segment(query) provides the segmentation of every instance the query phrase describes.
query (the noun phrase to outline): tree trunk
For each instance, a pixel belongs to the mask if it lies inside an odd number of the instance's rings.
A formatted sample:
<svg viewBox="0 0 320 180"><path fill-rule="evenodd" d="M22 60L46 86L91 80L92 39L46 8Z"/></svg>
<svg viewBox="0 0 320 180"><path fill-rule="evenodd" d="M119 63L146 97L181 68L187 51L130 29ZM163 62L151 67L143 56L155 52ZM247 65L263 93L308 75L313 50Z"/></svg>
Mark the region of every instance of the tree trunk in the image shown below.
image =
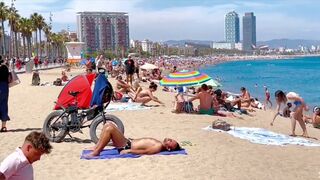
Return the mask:
<svg viewBox="0 0 320 180"><path fill-rule="evenodd" d="M26 55L26 47L25 36L22 36L23 44L23 58L24 60L27 56Z"/></svg>
<svg viewBox="0 0 320 180"><path fill-rule="evenodd" d="M41 48L42 48L41 43L41 29L39 29L39 42L40 40L39 47L39 60L41 60L42 53Z"/></svg>
<svg viewBox="0 0 320 180"><path fill-rule="evenodd" d="M28 55L28 57L31 61L31 53L32 55L31 48L31 37L27 37L27 48L28 54L27 52Z"/></svg>
<svg viewBox="0 0 320 180"><path fill-rule="evenodd" d="M19 55L19 51L18 53L19 46L18 41L18 33L17 32L13 33L15 34L15 38L14 36L15 42L15 55L18 59Z"/></svg>
<svg viewBox="0 0 320 180"><path fill-rule="evenodd" d="M3 19L1 23L2 27L2 33L3 37L2 42L2 54L5 55L6 55L6 39L4 27L4 23Z"/></svg>
<svg viewBox="0 0 320 180"><path fill-rule="evenodd" d="M38 34L36 29L35 37L36 37L34 45L35 45L35 48L37 52L36 51L36 56L40 55L38 53L39 50L38 47L38 43L37 38L38 40L37 36Z"/></svg>

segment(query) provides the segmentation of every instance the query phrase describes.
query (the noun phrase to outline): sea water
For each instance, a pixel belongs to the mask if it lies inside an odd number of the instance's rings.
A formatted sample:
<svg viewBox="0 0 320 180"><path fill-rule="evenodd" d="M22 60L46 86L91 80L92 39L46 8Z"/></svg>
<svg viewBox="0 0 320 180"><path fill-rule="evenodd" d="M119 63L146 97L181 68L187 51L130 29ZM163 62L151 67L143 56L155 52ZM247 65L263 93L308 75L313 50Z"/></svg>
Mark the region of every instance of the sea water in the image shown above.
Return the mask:
<svg viewBox="0 0 320 180"><path fill-rule="evenodd" d="M264 92L264 86L267 86L271 94L271 98L272 102L275 102L274 93L277 90L283 90L284 92L288 92L292 91L298 93L305 101L312 111L313 106L320 106L320 57L298 57L300 58L288 59L241 61L227 62L213 66L203 67L200 71L208 74L214 79L221 79L222 87L223 90L236 93L240 93L240 87L246 87L252 96L258 98L262 103L265 97Z"/></svg>

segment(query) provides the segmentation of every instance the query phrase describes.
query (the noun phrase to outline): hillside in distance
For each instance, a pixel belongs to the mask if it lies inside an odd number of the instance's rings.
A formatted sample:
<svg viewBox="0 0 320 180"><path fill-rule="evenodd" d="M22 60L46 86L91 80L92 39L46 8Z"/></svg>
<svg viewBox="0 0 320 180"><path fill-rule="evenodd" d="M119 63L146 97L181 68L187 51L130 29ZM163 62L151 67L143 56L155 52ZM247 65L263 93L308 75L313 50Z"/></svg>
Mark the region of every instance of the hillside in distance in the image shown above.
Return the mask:
<svg viewBox="0 0 320 180"><path fill-rule="evenodd" d="M320 47L320 40L314 40L296 39L275 39L271 40L263 41L258 41L257 43L258 47L260 45L267 45L271 48L276 48L283 47L291 49L298 49L300 45L301 46L311 47L312 45L317 46L319 45ZM170 46L183 47L186 43L190 44L194 44L207 46L211 46L214 41L204 40L170 40L163 42Z"/></svg>

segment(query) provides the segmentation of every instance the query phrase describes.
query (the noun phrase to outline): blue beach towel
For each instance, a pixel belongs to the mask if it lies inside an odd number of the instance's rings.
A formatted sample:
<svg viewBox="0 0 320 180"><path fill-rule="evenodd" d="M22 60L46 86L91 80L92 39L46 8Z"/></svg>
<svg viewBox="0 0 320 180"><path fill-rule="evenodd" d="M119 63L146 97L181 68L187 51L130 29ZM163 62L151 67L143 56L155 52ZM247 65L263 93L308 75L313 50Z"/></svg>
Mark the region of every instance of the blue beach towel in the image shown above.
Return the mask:
<svg viewBox="0 0 320 180"><path fill-rule="evenodd" d="M83 150L80 159L85 159L89 160L98 159L107 159L124 158L137 158L141 157L141 155L131 154L122 154L122 155L118 152L117 148L112 148L114 149L104 149L100 154L100 155L95 157L89 158L83 156L91 152L93 150ZM176 151L163 151L155 155L179 155L177 154L183 155L187 155L186 151L183 148L182 150Z"/></svg>
<svg viewBox="0 0 320 180"><path fill-rule="evenodd" d="M260 128L238 127L231 127L231 130L227 131L217 130L219 129L214 129L210 126L203 128L203 130L213 131L220 132L225 132L235 137L236 137L250 141L252 143L268 145L276 145L280 146L289 145L296 145L314 147L319 147L320 145L319 143L316 143L303 138L296 137L292 137L287 135L277 133Z"/></svg>

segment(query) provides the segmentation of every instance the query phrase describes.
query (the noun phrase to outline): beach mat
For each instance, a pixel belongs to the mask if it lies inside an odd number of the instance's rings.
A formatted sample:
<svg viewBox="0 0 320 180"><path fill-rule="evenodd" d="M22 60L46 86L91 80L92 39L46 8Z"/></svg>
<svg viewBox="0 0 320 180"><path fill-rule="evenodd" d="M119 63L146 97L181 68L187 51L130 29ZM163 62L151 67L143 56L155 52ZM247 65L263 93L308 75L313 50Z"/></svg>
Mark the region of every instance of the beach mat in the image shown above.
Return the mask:
<svg viewBox="0 0 320 180"><path fill-rule="evenodd" d="M112 149L104 149L100 154L100 155L95 157L89 158L83 156L89 153L93 151L91 150L83 150L80 159L94 160L95 159L107 159L124 158L137 158L141 157L141 155L131 154L119 154L119 153L116 147ZM184 148L183 150L175 151L163 151L154 155L187 155L187 153Z"/></svg>
<svg viewBox="0 0 320 180"><path fill-rule="evenodd" d="M142 106L140 105L142 104L136 103L110 103L106 109L108 111L115 111L132 110L142 110L151 109L150 107Z"/></svg>
<svg viewBox="0 0 320 180"><path fill-rule="evenodd" d="M296 137L292 137L287 135L277 133L260 128L238 127L231 127L231 130L227 131L223 131L218 129L214 129L210 126L203 128L203 130L219 132L225 132L233 136L238 138L247 140L251 142L252 143L268 145L276 145L280 146L291 145L296 145L314 147L319 147L320 145L319 143L316 143L303 138Z"/></svg>

